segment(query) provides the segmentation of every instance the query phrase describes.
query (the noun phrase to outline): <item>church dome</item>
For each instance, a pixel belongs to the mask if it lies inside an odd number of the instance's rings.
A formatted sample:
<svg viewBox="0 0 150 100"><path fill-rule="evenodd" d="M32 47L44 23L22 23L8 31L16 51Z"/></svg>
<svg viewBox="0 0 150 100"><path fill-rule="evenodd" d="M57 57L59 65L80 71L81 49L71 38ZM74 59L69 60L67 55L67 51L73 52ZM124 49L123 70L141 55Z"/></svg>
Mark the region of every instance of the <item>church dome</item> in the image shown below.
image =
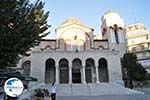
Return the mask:
<svg viewBox="0 0 150 100"><path fill-rule="evenodd" d="M104 15L105 16L112 13L118 14L118 13L111 9L107 11L103 14L103 15L101 19L103 20L104 19Z"/></svg>
<svg viewBox="0 0 150 100"><path fill-rule="evenodd" d="M72 17L70 17L64 21L61 25L72 24L76 23L77 24L81 24L80 20L77 20L79 19Z"/></svg>
<svg viewBox="0 0 150 100"><path fill-rule="evenodd" d="M103 29L104 28L112 26L112 28L115 24L119 27L124 27L124 23L123 20L120 15L116 12L112 10L107 10L109 11L106 11L103 15L101 19L102 23L102 31Z"/></svg>
<svg viewBox="0 0 150 100"><path fill-rule="evenodd" d="M85 25L78 19L74 17L70 17L67 19L59 25L56 29L56 30L62 28L75 24L89 29L92 30L93 30L93 29Z"/></svg>
<svg viewBox="0 0 150 100"><path fill-rule="evenodd" d="M110 10L107 11L103 14L105 15L111 13L117 13L115 11L110 9Z"/></svg>

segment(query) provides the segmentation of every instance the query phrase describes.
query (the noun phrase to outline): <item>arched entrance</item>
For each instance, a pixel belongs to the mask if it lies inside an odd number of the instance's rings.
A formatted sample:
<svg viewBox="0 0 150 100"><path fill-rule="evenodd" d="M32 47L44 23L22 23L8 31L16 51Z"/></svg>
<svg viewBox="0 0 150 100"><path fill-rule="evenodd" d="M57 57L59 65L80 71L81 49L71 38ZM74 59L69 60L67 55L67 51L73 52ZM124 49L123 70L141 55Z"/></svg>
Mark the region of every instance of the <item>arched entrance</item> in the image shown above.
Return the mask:
<svg viewBox="0 0 150 100"><path fill-rule="evenodd" d="M59 61L60 75L60 83L68 83L69 76L68 73L68 66L69 68L68 64L68 60L64 58L63 58Z"/></svg>
<svg viewBox="0 0 150 100"><path fill-rule="evenodd" d="M26 61L22 64L23 72L25 75L29 76L30 74L30 69L31 61L28 60Z"/></svg>
<svg viewBox="0 0 150 100"><path fill-rule="evenodd" d="M88 58L86 61L85 74L86 78L86 82L89 83L96 82L96 77L95 74L96 76L95 68L95 64L93 59L92 58Z"/></svg>
<svg viewBox="0 0 150 100"><path fill-rule="evenodd" d="M105 58L101 58L100 60L99 58L99 65L98 69L99 75L99 81L102 82L108 82L109 80L108 69L107 64L107 60Z"/></svg>
<svg viewBox="0 0 150 100"><path fill-rule="evenodd" d="M46 64L45 73L45 83L51 83L55 82L55 69L56 71L55 67L55 63L54 59L50 58L46 60Z"/></svg>
<svg viewBox="0 0 150 100"><path fill-rule="evenodd" d="M82 63L80 59L77 58L73 60L72 63L72 82L75 83L81 83L81 73Z"/></svg>

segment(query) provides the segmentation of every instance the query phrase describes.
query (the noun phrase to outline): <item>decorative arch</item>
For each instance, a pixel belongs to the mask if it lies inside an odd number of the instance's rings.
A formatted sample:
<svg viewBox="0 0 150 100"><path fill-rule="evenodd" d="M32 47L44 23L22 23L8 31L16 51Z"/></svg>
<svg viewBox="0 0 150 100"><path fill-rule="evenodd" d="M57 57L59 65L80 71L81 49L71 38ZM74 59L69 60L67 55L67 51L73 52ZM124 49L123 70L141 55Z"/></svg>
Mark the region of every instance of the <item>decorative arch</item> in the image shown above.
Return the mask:
<svg viewBox="0 0 150 100"><path fill-rule="evenodd" d="M45 70L45 83L54 83L56 79L55 78L55 70L56 72L55 64L55 60L51 58L50 58L46 60L45 67L46 65Z"/></svg>
<svg viewBox="0 0 150 100"><path fill-rule="evenodd" d="M93 43L93 39L91 34L90 33L85 31L84 29L77 27L72 27L72 29L76 29L82 31L85 36L85 40L82 40L83 41L85 41L81 43L84 43L82 46L83 47L79 46L81 47L77 47L81 49L81 51L84 51L86 46L88 46L88 48L92 48ZM63 37L63 36L65 33L66 32L69 30L68 28L66 29L62 32L61 33L56 41L57 48L60 48L60 41ZM65 41L64 43L67 48L69 47L67 45ZM91 33L93 31L91 28ZM78 51L80 51L79 49ZM67 40L67 39L66 38L66 40ZM81 39L80 41L81 42ZM88 42L87 43L87 41L88 41ZM67 49L66 48L66 50L67 50ZM73 49L73 51L74 51L74 50ZM76 51L76 50L75 49L75 51Z"/></svg>
<svg viewBox="0 0 150 100"><path fill-rule="evenodd" d="M72 65L73 68L78 68L76 69L81 68L82 68L82 62L79 58L75 58L72 62L73 67Z"/></svg>
<svg viewBox="0 0 150 100"><path fill-rule="evenodd" d="M49 45L46 45L44 49L45 50L49 49L50 50L53 48Z"/></svg>
<svg viewBox="0 0 150 100"><path fill-rule="evenodd" d="M91 33L90 35L88 32L84 32L86 31L81 28L78 27L76 28L77 27L71 29L77 29L83 31L86 37L87 36L91 41L92 39ZM70 30L68 29L69 28L65 29L59 37L59 39L62 38L62 37L66 31Z"/></svg>
<svg viewBox="0 0 150 100"><path fill-rule="evenodd" d="M101 45L97 48L100 50L104 50L105 48Z"/></svg>
<svg viewBox="0 0 150 100"><path fill-rule="evenodd" d="M79 58L75 58L72 62L72 82L75 83L81 83L81 72L82 66L82 62Z"/></svg>
<svg viewBox="0 0 150 100"><path fill-rule="evenodd" d="M105 58L101 58L101 60L100 58L98 63L99 63L98 69L99 77L99 81L102 82L109 82L108 68L107 64L107 60Z"/></svg>
<svg viewBox="0 0 150 100"><path fill-rule="evenodd" d="M31 62L32 61L28 60L24 62L23 62L22 66L23 70L23 73L28 76L30 75L30 70Z"/></svg>
<svg viewBox="0 0 150 100"><path fill-rule="evenodd" d="M60 83L68 83L69 75L69 63L67 59L66 58L62 58L62 60L61 58L59 62L60 74Z"/></svg>
<svg viewBox="0 0 150 100"><path fill-rule="evenodd" d="M90 58L88 58L87 60L86 58L86 62L85 71L86 81L87 83L91 83L96 82L96 77L93 76L96 75L95 63L94 59Z"/></svg>

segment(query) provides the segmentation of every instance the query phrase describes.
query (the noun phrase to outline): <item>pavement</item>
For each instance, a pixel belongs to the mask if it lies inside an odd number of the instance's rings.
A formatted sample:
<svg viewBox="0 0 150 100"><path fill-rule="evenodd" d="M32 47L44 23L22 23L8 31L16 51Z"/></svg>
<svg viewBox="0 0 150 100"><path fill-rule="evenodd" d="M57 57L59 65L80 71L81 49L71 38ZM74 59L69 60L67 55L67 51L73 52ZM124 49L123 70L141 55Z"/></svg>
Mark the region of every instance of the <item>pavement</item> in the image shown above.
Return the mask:
<svg viewBox="0 0 150 100"><path fill-rule="evenodd" d="M138 93L138 95L136 94L134 95L106 95L92 96L56 96L56 100L150 100L150 95L144 94L139 95ZM0 100L3 100L2 96L0 96ZM47 100L51 100L49 97L48 99L44 99ZM33 100L35 99L30 99Z"/></svg>

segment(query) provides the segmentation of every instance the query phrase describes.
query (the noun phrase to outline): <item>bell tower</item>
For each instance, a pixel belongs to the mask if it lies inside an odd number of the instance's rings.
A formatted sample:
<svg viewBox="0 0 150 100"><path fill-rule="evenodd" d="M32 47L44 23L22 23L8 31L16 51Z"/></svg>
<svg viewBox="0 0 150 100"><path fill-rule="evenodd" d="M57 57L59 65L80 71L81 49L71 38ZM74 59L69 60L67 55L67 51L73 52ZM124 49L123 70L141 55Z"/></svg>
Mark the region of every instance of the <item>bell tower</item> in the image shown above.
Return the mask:
<svg viewBox="0 0 150 100"><path fill-rule="evenodd" d="M125 32L123 19L121 18L119 14L111 10L110 10L106 12L105 12L101 19L102 23L101 27L102 33L102 38L104 39L108 39L109 47L112 50L119 50L124 48L125 50Z"/></svg>

